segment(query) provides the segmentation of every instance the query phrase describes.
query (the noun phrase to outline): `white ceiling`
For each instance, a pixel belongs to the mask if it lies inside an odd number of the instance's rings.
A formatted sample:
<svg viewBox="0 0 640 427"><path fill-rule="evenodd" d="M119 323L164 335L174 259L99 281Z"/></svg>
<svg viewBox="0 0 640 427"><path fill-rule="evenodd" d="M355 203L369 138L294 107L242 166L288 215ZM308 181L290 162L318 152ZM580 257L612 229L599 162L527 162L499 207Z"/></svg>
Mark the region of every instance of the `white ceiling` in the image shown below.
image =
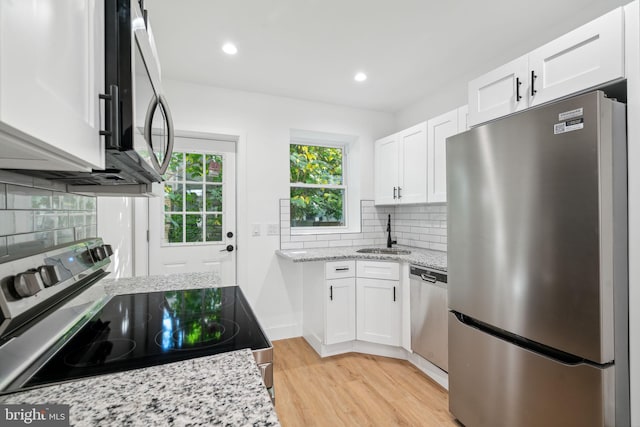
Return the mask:
<svg viewBox="0 0 640 427"><path fill-rule="evenodd" d="M622 0L281 0L146 0L160 58L164 78L375 110L393 112L408 106L454 81L481 74L542 44L626 2ZM233 41L239 49L238 55L228 56L220 50L225 41ZM370 76L365 83L356 83L352 76L361 69Z"/></svg>

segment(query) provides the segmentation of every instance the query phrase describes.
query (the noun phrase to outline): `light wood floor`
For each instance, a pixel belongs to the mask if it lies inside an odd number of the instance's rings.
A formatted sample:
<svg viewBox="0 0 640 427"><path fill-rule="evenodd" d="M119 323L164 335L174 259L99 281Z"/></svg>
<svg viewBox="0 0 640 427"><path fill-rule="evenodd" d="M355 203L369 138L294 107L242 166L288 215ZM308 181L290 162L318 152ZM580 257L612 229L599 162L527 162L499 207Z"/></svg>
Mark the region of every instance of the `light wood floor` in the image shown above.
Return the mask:
<svg viewBox="0 0 640 427"><path fill-rule="evenodd" d="M317 426L460 426L448 411L448 393L407 361L354 353L321 359L303 338L274 341L274 382L276 398L276 411L283 427Z"/></svg>

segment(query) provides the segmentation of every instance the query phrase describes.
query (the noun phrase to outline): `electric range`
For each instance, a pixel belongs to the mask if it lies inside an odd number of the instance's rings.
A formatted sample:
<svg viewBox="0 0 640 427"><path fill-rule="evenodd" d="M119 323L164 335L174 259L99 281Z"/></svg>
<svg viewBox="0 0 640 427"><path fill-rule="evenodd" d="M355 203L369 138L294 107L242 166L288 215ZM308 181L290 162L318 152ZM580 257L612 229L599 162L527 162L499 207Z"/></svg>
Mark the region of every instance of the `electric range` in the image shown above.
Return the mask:
<svg viewBox="0 0 640 427"><path fill-rule="evenodd" d="M0 305L4 319L0 324L0 394L73 380L250 348L259 367L265 384L273 399L273 350L240 288L236 286L167 291L108 296L84 305L65 307L65 303L106 275L104 270L110 261L111 248L99 239L90 240L59 248L51 252L0 265Z"/></svg>

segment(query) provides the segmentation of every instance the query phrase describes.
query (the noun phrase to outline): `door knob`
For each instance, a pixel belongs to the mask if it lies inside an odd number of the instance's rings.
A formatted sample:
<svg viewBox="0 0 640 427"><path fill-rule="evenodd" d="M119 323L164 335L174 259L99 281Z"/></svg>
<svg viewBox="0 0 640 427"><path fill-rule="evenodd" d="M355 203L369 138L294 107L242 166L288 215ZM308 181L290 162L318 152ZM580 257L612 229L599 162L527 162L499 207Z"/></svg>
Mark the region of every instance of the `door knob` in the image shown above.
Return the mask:
<svg viewBox="0 0 640 427"><path fill-rule="evenodd" d="M232 245L227 245L226 248L221 250L220 252L232 252L234 250L234 246Z"/></svg>

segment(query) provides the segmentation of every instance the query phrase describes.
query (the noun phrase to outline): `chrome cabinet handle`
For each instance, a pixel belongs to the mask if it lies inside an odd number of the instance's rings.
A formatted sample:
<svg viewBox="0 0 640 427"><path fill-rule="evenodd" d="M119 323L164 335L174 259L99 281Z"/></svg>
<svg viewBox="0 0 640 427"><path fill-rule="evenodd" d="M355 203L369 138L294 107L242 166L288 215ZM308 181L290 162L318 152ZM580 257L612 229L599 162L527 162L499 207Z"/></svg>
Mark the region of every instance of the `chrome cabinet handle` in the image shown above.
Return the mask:
<svg viewBox="0 0 640 427"><path fill-rule="evenodd" d="M120 148L120 139L121 135L120 130L120 113L119 90L118 85L110 85L108 94L99 94L99 99L105 100L105 107L108 102L110 107L109 109L108 118L109 126L108 130L100 130L99 134L106 137L108 142L106 145L111 148ZM105 111L105 119L107 115Z"/></svg>

